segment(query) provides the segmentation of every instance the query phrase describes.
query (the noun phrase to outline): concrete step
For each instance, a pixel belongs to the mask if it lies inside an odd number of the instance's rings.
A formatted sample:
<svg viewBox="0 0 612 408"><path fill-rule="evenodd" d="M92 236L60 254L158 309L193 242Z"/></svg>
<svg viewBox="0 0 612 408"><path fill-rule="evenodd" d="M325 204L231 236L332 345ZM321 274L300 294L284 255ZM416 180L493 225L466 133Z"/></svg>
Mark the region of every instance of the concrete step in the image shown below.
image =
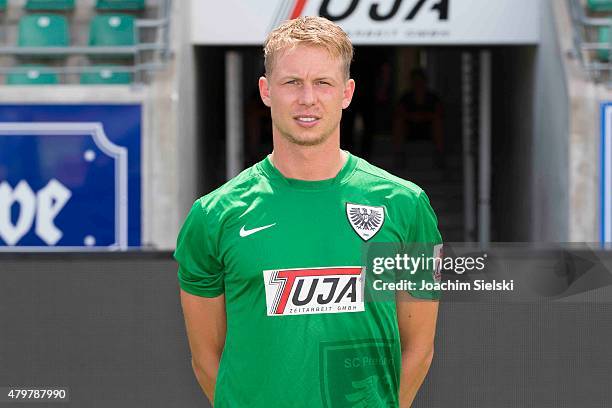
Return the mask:
<svg viewBox="0 0 612 408"><path fill-rule="evenodd" d="M446 212L450 212L459 213L463 214L463 201L461 197L448 198L436 197L435 196L433 200L430 196L430 202L432 207L436 213Z"/></svg>
<svg viewBox="0 0 612 408"><path fill-rule="evenodd" d="M414 154L418 155L427 154L431 154L434 146L432 142L428 140L423 140L421 141L411 141L403 143L399 148L402 151L408 154ZM395 153L398 149L394 146L390 136L386 135L381 135L376 138L372 146L372 155L377 156L391 153Z"/></svg>
<svg viewBox="0 0 612 408"><path fill-rule="evenodd" d="M439 183L423 183L418 185L427 193L429 197L436 196L443 197L446 195L450 198L463 197L463 185L458 183L452 182L441 182Z"/></svg>
<svg viewBox="0 0 612 408"><path fill-rule="evenodd" d="M412 157L429 156L433 155L434 149L433 143L429 141L416 141L403 144L401 147L397 148L391 142L390 138L381 138L372 148L371 156L376 157L390 155L394 155L399 152L404 154L407 157ZM460 158L462 153L461 151L447 149L446 153L447 157Z"/></svg>
<svg viewBox="0 0 612 408"><path fill-rule="evenodd" d="M408 170L399 174L402 174L401 178L411 181L420 186L426 185L429 186L434 186L441 183L444 184L450 183L463 185L462 173L456 172L449 170L443 171L439 170L431 171L412 171Z"/></svg>
<svg viewBox="0 0 612 408"><path fill-rule="evenodd" d="M433 144L429 141L414 141L404 144L401 152L404 158L403 162L398 164L397 159L398 154L391 142L390 138L381 137L376 140L373 153L369 160L373 164L385 169L401 178L411 181L420 186L427 194L438 219L439 228L445 242L462 242L464 237L463 202L463 181L462 158L460 152L449 153L445 159L446 169L441 169L435 165Z"/></svg>
<svg viewBox="0 0 612 408"><path fill-rule="evenodd" d="M462 227L451 228L447 228L441 225L439 228L442 236L442 240L445 242L464 242L464 231Z"/></svg>
<svg viewBox="0 0 612 408"><path fill-rule="evenodd" d="M417 155L413 157L404 156L399 164L396 154L382 155L378 155L369 160L372 164L385 169L394 174L410 172L431 171L443 171L461 174L463 171L461 165L460 158L449 157L445 158L446 166L446 170L441 170L436 164L431 153L421 155Z"/></svg>
<svg viewBox="0 0 612 408"><path fill-rule="evenodd" d="M438 212L437 217L440 228L448 229L449 228L459 228L463 229L464 224L463 215L462 213L456 213Z"/></svg>

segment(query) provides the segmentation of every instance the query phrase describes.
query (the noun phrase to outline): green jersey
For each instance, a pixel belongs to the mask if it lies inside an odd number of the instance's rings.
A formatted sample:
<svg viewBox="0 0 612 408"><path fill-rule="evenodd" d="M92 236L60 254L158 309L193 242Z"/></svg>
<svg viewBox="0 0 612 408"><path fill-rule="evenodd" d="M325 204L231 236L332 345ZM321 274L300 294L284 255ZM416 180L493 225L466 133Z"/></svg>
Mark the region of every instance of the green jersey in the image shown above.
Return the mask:
<svg viewBox="0 0 612 408"><path fill-rule="evenodd" d="M195 202L179 234L175 257L179 264L178 280L183 290L196 296L215 297L225 293L227 333L216 384L214 408L271 407L397 407L401 358L395 301L364 302L363 246L370 243L441 242L436 219L426 195L418 186L394 176L351 154L335 178L316 182L285 178L267 158ZM412 296L431 299L437 298L438 292L414 289Z"/></svg>

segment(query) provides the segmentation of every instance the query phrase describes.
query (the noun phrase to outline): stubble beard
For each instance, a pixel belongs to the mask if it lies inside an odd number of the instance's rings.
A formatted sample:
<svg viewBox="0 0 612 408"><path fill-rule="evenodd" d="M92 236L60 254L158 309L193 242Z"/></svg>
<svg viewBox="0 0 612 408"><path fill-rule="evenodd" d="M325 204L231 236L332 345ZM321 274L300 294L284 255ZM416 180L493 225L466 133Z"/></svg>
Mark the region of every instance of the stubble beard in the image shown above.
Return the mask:
<svg viewBox="0 0 612 408"><path fill-rule="evenodd" d="M322 144L329 139L329 138L333 133L335 127L330 130L321 133L315 137L311 138L301 138L292 133L288 131L285 131L279 127L275 126L280 135L286 140L293 144L306 147L316 146Z"/></svg>
<svg viewBox="0 0 612 408"><path fill-rule="evenodd" d="M315 146L319 145L323 143L328 139L332 132L326 134L322 134L314 138L301 138L297 137L290 133L282 132L281 133L282 136L291 143L296 145L303 146Z"/></svg>

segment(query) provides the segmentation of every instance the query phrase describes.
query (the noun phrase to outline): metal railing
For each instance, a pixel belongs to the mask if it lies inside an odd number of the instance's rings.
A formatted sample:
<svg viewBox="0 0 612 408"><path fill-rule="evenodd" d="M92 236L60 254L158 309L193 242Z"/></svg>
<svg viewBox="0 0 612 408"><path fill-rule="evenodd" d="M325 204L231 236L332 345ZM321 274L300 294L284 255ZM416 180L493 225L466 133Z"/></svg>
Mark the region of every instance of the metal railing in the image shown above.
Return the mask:
<svg viewBox="0 0 612 408"><path fill-rule="evenodd" d="M128 61L121 64L112 66L112 71L118 73L133 73L133 83L141 83L146 82L148 78L147 74L164 69L171 54L170 37L172 0L159 0L158 9L158 18L150 19L139 18L135 20L134 29L135 44L127 46L92 46L74 45L62 47L21 47L12 45L0 44L0 57L14 57L14 64L10 66L0 66L0 74L27 73L33 69L31 66L19 66L19 57L37 58L41 59L53 57L57 57L82 56L91 57L97 64L84 65L37 66L35 70L40 73L67 74L95 73L109 68L94 58L110 57ZM154 30L152 36L156 40L152 42L142 42L142 30ZM7 32L5 26L3 31Z"/></svg>
<svg viewBox="0 0 612 408"><path fill-rule="evenodd" d="M609 18L600 18L588 17L585 12L586 5L581 0L567 0L572 19L574 50L574 54L580 61L588 76L593 80L597 82L603 82L612 87L612 16ZM600 28L609 28L607 41L601 42L598 37Z"/></svg>

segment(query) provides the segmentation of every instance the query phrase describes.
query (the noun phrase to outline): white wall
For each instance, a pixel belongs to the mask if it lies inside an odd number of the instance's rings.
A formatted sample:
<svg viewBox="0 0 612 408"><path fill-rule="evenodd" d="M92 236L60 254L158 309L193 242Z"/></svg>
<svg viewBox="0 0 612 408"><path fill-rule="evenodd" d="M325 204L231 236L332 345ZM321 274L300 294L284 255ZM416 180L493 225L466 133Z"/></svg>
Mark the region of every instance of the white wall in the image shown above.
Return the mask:
<svg viewBox="0 0 612 408"><path fill-rule="evenodd" d="M173 249L180 226L196 196L197 168L197 147L195 109L195 80L193 50L189 40L190 12L189 1L174 1L172 13L172 48L174 55L165 71L158 74L152 84L150 102L151 128L147 135L150 139L148 144L146 188L143 188L144 240L156 249Z"/></svg>
<svg viewBox="0 0 612 408"><path fill-rule="evenodd" d="M563 50L559 43L558 29L553 12L553 4L563 3L557 0L541 0L540 41L536 58L534 89L534 113L535 125L533 145L532 215L531 230L532 241L541 242L562 242L570 240L569 227L576 214L570 211L569 168L569 126L568 113L570 109L568 91L562 59Z"/></svg>

